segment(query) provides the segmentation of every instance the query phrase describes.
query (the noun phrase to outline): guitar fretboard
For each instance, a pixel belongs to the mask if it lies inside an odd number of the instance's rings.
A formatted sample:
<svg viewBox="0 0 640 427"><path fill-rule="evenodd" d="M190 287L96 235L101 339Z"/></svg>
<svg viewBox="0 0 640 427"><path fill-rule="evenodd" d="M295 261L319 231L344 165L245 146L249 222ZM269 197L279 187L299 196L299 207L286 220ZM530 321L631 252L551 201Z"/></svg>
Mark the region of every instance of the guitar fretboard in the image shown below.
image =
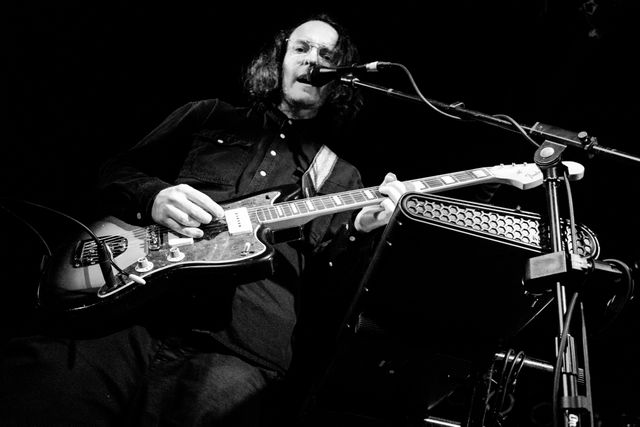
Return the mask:
<svg viewBox="0 0 640 427"><path fill-rule="evenodd" d="M356 209L377 203L386 196L379 191L379 187L377 186L309 198L263 206L248 209L250 217L260 223L267 224L293 218L312 217ZM493 173L486 167L470 170L424 178L404 182L408 189L412 191L423 192L437 192L464 186L489 180L493 177Z"/></svg>

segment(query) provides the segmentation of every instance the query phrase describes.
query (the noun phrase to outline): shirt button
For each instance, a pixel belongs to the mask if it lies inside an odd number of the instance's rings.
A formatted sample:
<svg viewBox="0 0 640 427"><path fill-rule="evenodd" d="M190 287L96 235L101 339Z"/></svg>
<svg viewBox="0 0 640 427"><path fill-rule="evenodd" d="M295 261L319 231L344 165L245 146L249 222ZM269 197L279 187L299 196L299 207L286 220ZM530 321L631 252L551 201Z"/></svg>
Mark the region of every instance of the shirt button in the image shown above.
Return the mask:
<svg viewBox="0 0 640 427"><path fill-rule="evenodd" d="M225 142L221 139L217 139L217 141L219 144L223 144Z"/></svg>
<svg viewBox="0 0 640 427"><path fill-rule="evenodd" d="M142 214L139 212L137 213L136 214L136 218L139 220L143 219L142 218Z"/></svg>
<svg viewBox="0 0 640 427"><path fill-rule="evenodd" d="M286 137L287 136L283 133L282 133L279 135L281 139L285 139Z"/></svg>
<svg viewBox="0 0 640 427"><path fill-rule="evenodd" d="M276 151L272 150L271 149L270 153L272 156L276 156Z"/></svg>
<svg viewBox="0 0 640 427"><path fill-rule="evenodd" d="M267 174L265 171L261 171L259 172L261 176L265 177Z"/></svg>

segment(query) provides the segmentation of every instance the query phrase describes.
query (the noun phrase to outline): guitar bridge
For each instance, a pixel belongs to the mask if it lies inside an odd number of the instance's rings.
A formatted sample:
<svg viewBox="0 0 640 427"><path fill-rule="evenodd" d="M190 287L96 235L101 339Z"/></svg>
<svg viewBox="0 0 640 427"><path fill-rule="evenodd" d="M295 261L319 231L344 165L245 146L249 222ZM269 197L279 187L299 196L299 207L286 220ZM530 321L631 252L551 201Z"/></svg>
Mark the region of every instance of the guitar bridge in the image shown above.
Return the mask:
<svg viewBox="0 0 640 427"><path fill-rule="evenodd" d="M99 261L99 256L95 240L91 239L79 241L73 253L71 264L74 268L81 268L97 264ZM128 242L126 238L121 236L104 236L99 238L99 240L107 245L115 258L126 251L128 246Z"/></svg>

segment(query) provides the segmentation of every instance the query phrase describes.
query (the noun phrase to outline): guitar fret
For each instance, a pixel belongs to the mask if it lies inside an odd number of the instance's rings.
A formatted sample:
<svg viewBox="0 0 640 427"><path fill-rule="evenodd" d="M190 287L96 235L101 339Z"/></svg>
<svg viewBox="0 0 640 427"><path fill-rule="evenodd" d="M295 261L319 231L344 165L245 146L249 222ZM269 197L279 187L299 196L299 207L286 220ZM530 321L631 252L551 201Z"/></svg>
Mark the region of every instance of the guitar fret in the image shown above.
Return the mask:
<svg viewBox="0 0 640 427"><path fill-rule="evenodd" d="M463 172L462 172L454 174L455 179L456 179L460 182L464 182L475 179L475 178L470 172L466 171L465 171Z"/></svg>
<svg viewBox="0 0 640 427"><path fill-rule="evenodd" d="M421 181L429 188L440 187L446 184L439 179L441 178L434 178L429 180Z"/></svg>
<svg viewBox="0 0 640 427"><path fill-rule="evenodd" d="M356 202L356 201L353 193L345 193L340 196L343 202L348 205L357 203Z"/></svg>
<svg viewBox="0 0 640 427"><path fill-rule="evenodd" d="M309 209L307 207L306 203L305 203L302 201L297 201L296 200L295 205L300 212L304 214L304 213L308 213Z"/></svg>
<svg viewBox="0 0 640 427"><path fill-rule="evenodd" d="M283 212L283 216L284 216L288 217L293 215L293 213L290 204L287 204L289 203L281 205L281 207Z"/></svg>
<svg viewBox="0 0 640 427"><path fill-rule="evenodd" d="M325 197L324 199L323 197L323 202L326 208L329 209L336 207L331 197Z"/></svg>
<svg viewBox="0 0 640 427"><path fill-rule="evenodd" d="M351 194L355 202L356 203L360 203L365 201L366 199L365 194L364 196L363 192L355 192Z"/></svg>
<svg viewBox="0 0 640 427"><path fill-rule="evenodd" d="M271 219L276 219L279 217L277 209L275 206L271 206L269 209L269 213L271 217Z"/></svg>
<svg viewBox="0 0 640 427"><path fill-rule="evenodd" d="M256 215L257 217L259 222L263 222L267 220L267 210L262 208L258 208L257 210L256 208Z"/></svg>

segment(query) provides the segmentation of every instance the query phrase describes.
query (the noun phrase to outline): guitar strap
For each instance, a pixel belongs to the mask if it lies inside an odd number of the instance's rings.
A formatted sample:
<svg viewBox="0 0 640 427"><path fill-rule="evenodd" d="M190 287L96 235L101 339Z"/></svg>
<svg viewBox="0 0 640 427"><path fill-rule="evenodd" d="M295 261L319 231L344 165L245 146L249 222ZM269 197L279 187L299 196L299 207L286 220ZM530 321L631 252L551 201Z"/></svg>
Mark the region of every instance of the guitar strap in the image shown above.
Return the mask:
<svg viewBox="0 0 640 427"><path fill-rule="evenodd" d="M320 189L333 170L338 158L336 154L325 145L322 146L315 156L309 168L305 172L302 177L302 187L305 197L310 197L317 193Z"/></svg>

